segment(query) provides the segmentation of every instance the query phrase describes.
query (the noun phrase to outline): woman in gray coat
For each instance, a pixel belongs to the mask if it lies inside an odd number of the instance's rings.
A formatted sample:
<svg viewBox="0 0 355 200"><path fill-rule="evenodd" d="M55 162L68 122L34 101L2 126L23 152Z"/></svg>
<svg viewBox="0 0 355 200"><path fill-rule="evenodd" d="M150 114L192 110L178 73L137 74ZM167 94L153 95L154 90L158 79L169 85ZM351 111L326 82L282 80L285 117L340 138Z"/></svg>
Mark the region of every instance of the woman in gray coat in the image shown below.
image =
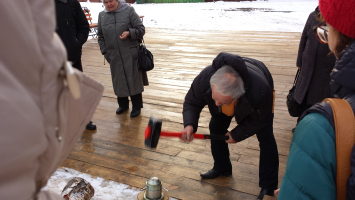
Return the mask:
<svg viewBox="0 0 355 200"><path fill-rule="evenodd" d="M295 100L301 105L301 111L303 112L316 103L321 102L325 98L331 97L330 86L330 73L335 65L336 59L334 55L329 55L330 50L327 44L323 44L319 42L314 32L313 28L321 23L317 20L317 16L319 12L318 6L309 16L303 31L299 47L299 50L297 60L297 66L300 70L300 74L297 82L295 91L294 96Z"/></svg>
<svg viewBox="0 0 355 200"><path fill-rule="evenodd" d="M104 0L105 10L99 13L98 26L98 42L100 46L101 53L105 56L106 60L110 63L111 74L114 91L118 101L119 107L116 111L117 114L120 114L127 110L129 106L128 96L130 96L132 103L132 110L130 116L134 117L138 116L143 105L142 97L142 93L144 90L142 72L138 70L137 66L139 41L145 33L145 28L133 7L130 6L122 0Z"/></svg>

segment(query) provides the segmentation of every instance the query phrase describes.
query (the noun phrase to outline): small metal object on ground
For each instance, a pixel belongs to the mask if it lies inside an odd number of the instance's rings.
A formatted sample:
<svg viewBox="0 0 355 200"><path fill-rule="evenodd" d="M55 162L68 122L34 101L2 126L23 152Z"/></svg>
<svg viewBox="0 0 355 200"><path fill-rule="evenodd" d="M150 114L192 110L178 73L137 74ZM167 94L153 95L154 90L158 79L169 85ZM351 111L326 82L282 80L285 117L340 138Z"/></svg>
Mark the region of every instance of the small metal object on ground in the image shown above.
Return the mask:
<svg viewBox="0 0 355 200"><path fill-rule="evenodd" d="M146 181L146 187L141 190L147 190L142 192L137 196L138 200L140 200L140 198L143 200L162 200L169 199L169 196L165 193L167 192L163 191L162 182L156 177L152 177ZM166 190L165 187L164 189ZM142 195L142 199L141 197Z"/></svg>
<svg viewBox="0 0 355 200"><path fill-rule="evenodd" d="M139 193L137 197L137 200L146 200L144 199L145 191L143 191ZM160 200L169 200L170 198L166 191L162 191L163 195L163 199Z"/></svg>
<svg viewBox="0 0 355 200"><path fill-rule="evenodd" d="M71 179L70 179L66 186L64 188L61 194L62 197L67 200L90 200L94 195L95 191L94 189L89 182L79 177L75 177Z"/></svg>

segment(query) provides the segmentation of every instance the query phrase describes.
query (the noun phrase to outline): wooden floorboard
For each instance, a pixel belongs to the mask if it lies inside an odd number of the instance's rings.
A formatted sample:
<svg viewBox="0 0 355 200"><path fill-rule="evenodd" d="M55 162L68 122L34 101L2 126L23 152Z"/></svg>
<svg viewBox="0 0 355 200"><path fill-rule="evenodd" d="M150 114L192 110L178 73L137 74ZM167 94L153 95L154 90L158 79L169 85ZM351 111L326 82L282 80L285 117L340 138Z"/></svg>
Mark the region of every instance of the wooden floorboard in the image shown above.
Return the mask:
<svg viewBox="0 0 355 200"><path fill-rule="evenodd" d="M140 188L144 187L146 180L153 176L159 177L163 182L163 186L168 189L171 196L180 199L196 200L223 199L255 199L259 191L258 180L259 148L257 138L253 136L237 144L229 145L233 167L233 175L229 177L221 177L211 180L201 180L199 174L210 169L213 165L213 161L210 151L210 142L206 140L195 140L189 144L181 142L176 138L161 138L158 147L154 152L144 147L144 131L150 116L154 115L163 119L163 129L175 131L183 130L182 119L182 106L185 95L194 79L204 67L210 65L219 52L227 52L257 59L265 63L273 76L276 91L274 132L278 147L280 160L279 182L281 182L285 169L292 134L291 129L296 125L296 119L288 115L285 100L287 94L292 85L296 69L295 65L298 48L300 33L259 32L233 31L182 31L166 29L146 28L145 40L147 47L154 55L155 67L148 75L150 85L146 87L143 93L144 107L140 116L131 119L128 112L118 115L114 114L118 106L113 90L109 66L101 54L96 40L90 40L84 44L82 60L84 73L105 85L103 97L94 115L93 120L97 125L97 131L85 131L66 161L62 165L82 172L127 184L133 187ZM208 127L210 115L206 107L201 114L198 132L208 134ZM230 128L235 127L236 123L232 122Z"/></svg>

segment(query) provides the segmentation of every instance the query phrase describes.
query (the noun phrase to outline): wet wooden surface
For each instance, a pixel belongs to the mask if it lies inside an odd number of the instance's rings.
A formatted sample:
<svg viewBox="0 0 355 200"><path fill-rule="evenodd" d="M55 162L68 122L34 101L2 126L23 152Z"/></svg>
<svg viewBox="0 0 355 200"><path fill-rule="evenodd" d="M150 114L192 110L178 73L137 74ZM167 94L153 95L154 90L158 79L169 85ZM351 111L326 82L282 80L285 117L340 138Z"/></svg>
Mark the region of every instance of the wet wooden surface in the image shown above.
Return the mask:
<svg viewBox="0 0 355 200"><path fill-rule="evenodd" d="M144 187L146 179L155 176L163 181L163 186L169 190L169 195L176 198L195 200L222 199L255 199L260 190L258 183L258 172L259 150L257 138L254 136L242 142L230 145L231 158L233 166L233 177L221 177L211 180L201 180L198 172L204 172L212 168L213 160L210 151L210 142L206 140L195 140L189 144L180 142L177 138L161 138L156 152L144 148L144 131L150 116L154 115L163 119L163 129L180 132L183 128L182 121L182 106L185 95L194 78L205 66L210 65L219 52L227 52L257 59L266 64L274 78L276 93L274 132L278 146L280 161L279 182L281 182L285 169L292 134L291 129L296 125L296 119L288 115L285 100L287 94L292 85L296 69L295 65L298 48L300 33L213 31L180 31L164 29L147 28L145 38L147 48L154 54L155 68L148 75L150 84L143 93L144 106L140 116L130 119L129 114L130 110L118 116L115 112L118 107L112 86L109 65L105 65L96 40L90 40L84 45L82 58L84 73L105 85L104 95L96 111L92 121L97 124L97 131L85 131L68 158L62 165L76 170L119 182L138 188ZM210 115L206 107L201 114L198 133L208 134L208 126ZM230 127L237 126L234 121Z"/></svg>

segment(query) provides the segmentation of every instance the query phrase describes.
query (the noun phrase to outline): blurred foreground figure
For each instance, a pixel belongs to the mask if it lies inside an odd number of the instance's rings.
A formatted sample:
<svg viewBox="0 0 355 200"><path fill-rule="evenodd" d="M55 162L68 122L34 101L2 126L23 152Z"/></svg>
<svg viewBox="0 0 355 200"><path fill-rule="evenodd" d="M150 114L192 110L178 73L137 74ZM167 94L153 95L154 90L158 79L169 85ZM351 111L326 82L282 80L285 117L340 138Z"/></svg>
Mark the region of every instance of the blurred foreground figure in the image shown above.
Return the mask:
<svg viewBox="0 0 355 200"><path fill-rule="evenodd" d="M98 103L103 89L101 85L90 79L78 71L73 71L71 67L63 68L66 58L66 51L59 37L54 33L55 27L54 1L44 0L19 0L15 1L0 1L0 24L4 27L0 31L0 123L1 130L0 139L0 200L64 200L59 194L53 194L47 191L40 191L52 174L69 154L76 141L84 130L86 125L90 120ZM87 84L80 84L81 98L74 99L74 94L67 88L70 83L68 76L69 69L78 79L77 83L83 81L96 87L96 89L82 91L83 88L88 90ZM81 100L86 96L87 91L94 93L90 99ZM87 109L83 106L91 108Z"/></svg>
<svg viewBox="0 0 355 200"><path fill-rule="evenodd" d="M303 113L295 130L291 145L286 167L286 171L279 192L278 200L287 200L312 199L333 200L337 199L337 192L345 188L336 188L337 173L336 146L335 124L331 105L327 102L322 102L314 105ZM335 97L347 101L350 105L352 114L355 110L355 16L353 11L355 8L355 0L319 0L319 7L322 15L319 20L322 22L319 26L314 28L316 35L321 43L328 43L330 49L337 59L335 66L330 75L330 88ZM346 200L355 200L355 147L348 159L351 160L351 173L347 180L346 193Z"/></svg>

